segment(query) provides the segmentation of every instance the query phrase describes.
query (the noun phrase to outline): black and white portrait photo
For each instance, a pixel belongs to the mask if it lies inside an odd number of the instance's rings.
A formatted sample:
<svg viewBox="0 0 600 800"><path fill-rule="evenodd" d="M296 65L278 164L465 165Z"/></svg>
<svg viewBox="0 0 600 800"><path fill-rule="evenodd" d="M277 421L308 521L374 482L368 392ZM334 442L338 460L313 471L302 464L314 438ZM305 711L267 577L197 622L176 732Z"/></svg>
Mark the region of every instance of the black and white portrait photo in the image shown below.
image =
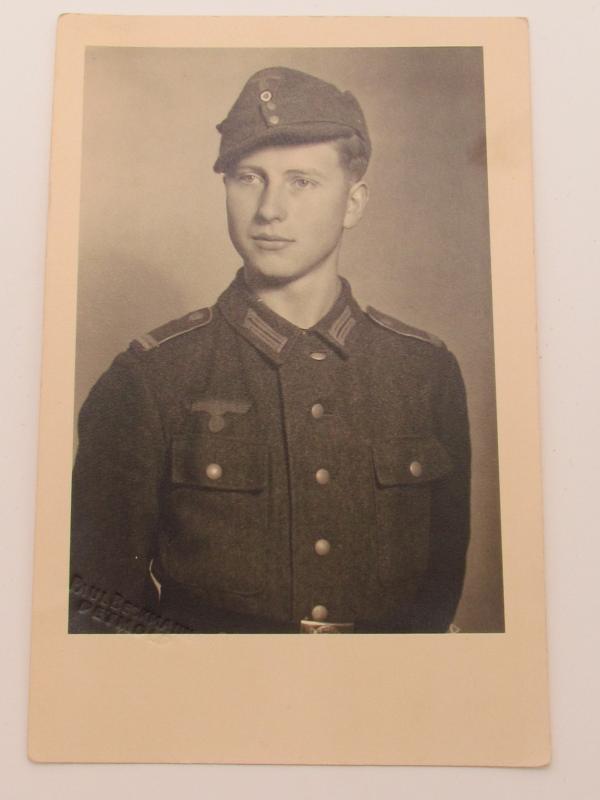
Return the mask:
<svg viewBox="0 0 600 800"><path fill-rule="evenodd" d="M550 760L544 573L535 279L528 24L525 19L364 17L190 17L64 14L57 25L46 261L31 649L29 751L32 760L84 764L331 765L541 766Z"/></svg>
<svg viewBox="0 0 600 800"><path fill-rule="evenodd" d="M77 304L69 632L74 633L303 633L390 634L503 633L504 619L483 58L482 47L244 48L90 47L85 52Z"/></svg>

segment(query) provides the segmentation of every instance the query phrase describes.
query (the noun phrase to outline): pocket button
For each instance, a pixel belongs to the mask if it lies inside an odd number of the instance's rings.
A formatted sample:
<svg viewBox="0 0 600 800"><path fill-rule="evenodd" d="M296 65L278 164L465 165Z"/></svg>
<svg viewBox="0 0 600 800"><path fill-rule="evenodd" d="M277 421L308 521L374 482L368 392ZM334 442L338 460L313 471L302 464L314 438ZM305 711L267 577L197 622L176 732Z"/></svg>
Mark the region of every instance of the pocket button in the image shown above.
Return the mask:
<svg viewBox="0 0 600 800"><path fill-rule="evenodd" d="M418 461L414 461L409 465L409 470L413 477L417 478L421 476L423 472L422 464Z"/></svg>
<svg viewBox="0 0 600 800"><path fill-rule="evenodd" d="M214 463L210 463L206 468L206 474L209 479L213 480L217 480L221 478L223 473L222 467L218 464Z"/></svg>

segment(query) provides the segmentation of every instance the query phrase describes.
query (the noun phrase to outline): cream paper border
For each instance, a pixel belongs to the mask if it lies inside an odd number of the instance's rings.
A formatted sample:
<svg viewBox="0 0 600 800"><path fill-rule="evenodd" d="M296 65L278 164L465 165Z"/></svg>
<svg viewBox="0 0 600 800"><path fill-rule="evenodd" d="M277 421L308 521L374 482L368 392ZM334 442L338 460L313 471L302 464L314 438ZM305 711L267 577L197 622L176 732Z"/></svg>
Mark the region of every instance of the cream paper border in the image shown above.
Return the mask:
<svg viewBox="0 0 600 800"><path fill-rule="evenodd" d="M32 635L29 748L33 760L67 762L186 762L328 764L407 764L536 766L548 763L550 755L546 656L538 408L528 43L527 22L519 19L113 17L65 15L58 24L49 214ZM324 636L157 635L115 636L66 634L69 530L84 52L86 46L203 47L324 47L483 46L484 59L506 630L505 634Z"/></svg>

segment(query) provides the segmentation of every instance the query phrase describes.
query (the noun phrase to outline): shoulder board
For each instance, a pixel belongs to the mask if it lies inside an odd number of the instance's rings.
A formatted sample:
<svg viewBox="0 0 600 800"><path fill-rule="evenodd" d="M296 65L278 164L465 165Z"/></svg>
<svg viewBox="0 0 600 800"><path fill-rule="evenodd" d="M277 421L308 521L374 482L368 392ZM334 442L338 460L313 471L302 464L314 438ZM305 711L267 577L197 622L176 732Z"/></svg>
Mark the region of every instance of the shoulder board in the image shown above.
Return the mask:
<svg viewBox="0 0 600 800"><path fill-rule="evenodd" d="M445 347L443 341L437 337L427 332L406 324L368 305L366 312L371 319L379 325L400 335L421 340L429 343L437 347Z"/></svg>
<svg viewBox="0 0 600 800"><path fill-rule="evenodd" d="M142 335L131 342L130 347L137 352L145 352L156 348L167 341L206 325L211 321L213 314L212 309L208 307L191 312L180 318L171 321L155 329L148 333Z"/></svg>

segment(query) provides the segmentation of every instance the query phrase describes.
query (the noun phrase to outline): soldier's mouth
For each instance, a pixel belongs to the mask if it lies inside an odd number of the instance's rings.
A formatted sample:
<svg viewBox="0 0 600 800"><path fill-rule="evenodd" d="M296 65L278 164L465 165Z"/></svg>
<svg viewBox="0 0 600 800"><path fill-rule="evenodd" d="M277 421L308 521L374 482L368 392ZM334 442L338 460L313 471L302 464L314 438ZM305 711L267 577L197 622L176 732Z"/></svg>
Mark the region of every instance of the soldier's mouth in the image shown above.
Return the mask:
<svg viewBox="0 0 600 800"><path fill-rule="evenodd" d="M267 250L279 250L284 248L291 244L294 240L281 237L271 236L262 234L264 235L253 236L252 239L260 249Z"/></svg>

